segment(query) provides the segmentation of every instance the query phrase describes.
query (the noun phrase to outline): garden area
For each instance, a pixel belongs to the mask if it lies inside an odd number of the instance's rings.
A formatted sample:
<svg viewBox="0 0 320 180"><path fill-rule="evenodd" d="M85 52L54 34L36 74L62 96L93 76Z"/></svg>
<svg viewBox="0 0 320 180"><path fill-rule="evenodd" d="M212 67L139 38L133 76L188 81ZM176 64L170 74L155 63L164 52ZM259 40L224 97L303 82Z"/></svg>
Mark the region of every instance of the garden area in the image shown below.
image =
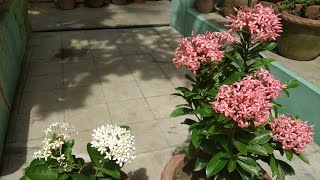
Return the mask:
<svg viewBox="0 0 320 180"><path fill-rule="evenodd" d="M9 180L90 180L101 179L116 180L191 180L220 179L233 180L262 179L317 180L320 175L320 110L320 2L316 0L268 0L264 1L234 0L39 0L21 1L17 0L0 1L0 117L0 144L1 170L0 179Z"/></svg>

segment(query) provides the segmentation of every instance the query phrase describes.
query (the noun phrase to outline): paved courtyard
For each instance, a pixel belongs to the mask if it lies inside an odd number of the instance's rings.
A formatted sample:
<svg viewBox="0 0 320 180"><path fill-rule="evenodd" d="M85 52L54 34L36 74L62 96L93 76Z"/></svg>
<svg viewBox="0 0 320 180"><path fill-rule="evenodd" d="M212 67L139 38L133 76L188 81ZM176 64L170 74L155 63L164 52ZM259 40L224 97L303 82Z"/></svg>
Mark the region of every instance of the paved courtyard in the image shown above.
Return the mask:
<svg viewBox="0 0 320 180"><path fill-rule="evenodd" d="M25 162L30 162L33 152L39 149L44 136L43 130L52 123L57 121L71 123L78 129L79 133L72 136L76 141L74 153L89 160L86 154L86 144L90 141L92 130L100 125L107 124L121 125L126 124L131 127L136 140L137 158L130 164L126 164L123 170L130 175L133 180L159 180L163 168L174 152L179 151L188 138L187 127L180 124L183 118L168 118L171 112L177 104L184 103L181 99L170 96L176 86L184 86L188 85L184 78L185 70L176 70L171 61L180 34L169 26L153 28L123 29L38 33L33 33L29 46L29 54L16 99L15 108L10 121L1 179L15 180L21 176ZM320 155L318 146L314 144L308 148L308 153L311 160L311 166L305 165L298 159L294 159L293 163L298 175L288 179L298 179L313 180L320 176L319 163Z"/></svg>

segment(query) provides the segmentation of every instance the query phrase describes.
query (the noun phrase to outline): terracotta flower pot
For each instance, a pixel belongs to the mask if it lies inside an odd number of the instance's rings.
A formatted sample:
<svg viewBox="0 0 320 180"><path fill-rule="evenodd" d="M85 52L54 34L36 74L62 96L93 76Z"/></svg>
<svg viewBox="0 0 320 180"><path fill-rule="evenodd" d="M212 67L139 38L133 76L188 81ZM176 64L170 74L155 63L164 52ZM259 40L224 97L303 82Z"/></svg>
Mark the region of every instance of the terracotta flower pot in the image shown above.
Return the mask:
<svg viewBox="0 0 320 180"><path fill-rule="evenodd" d="M85 5L89 7L96 8L102 7L104 5L104 1L106 0L85 0Z"/></svg>
<svg viewBox="0 0 320 180"><path fill-rule="evenodd" d="M195 6L197 10L198 11L204 13L209 13L213 11L215 3L215 0L196 0Z"/></svg>
<svg viewBox="0 0 320 180"><path fill-rule="evenodd" d="M58 2L57 2L59 7L64 10L68 10L73 9L76 7L76 1L74 0L58 0Z"/></svg>
<svg viewBox="0 0 320 180"><path fill-rule="evenodd" d="M281 55L291 59L298 60L311 60L315 58L320 55L320 20L315 20L304 18L290 14L284 11L280 14L282 14L283 33L281 35L277 40L278 44L278 49Z"/></svg>
<svg viewBox="0 0 320 180"><path fill-rule="evenodd" d="M145 3L147 1L145 0L135 0L132 2L137 3Z"/></svg>
<svg viewBox="0 0 320 180"><path fill-rule="evenodd" d="M118 5L123 5L128 4L128 0L111 0L111 3Z"/></svg>
<svg viewBox="0 0 320 180"><path fill-rule="evenodd" d="M235 6L236 8L245 6L249 6L249 2L251 1L247 0L224 0L223 2L223 6L221 7L217 7L215 8L219 11L223 11L222 12L224 16L228 16L229 14L236 15L236 11L234 10Z"/></svg>
<svg viewBox="0 0 320 180"><path fill-rule="evenodd" d="M182 166L184 166L185 165L187 161L184 154L177 154L172 157L165 167L161 175L161 179L159 180L176 180L177 175L179 172L177 171L181 170ZM263 179L266 180L272 180L272 178L265 172L263 176ZM193 176L192 178L194 178Z"/></svg>

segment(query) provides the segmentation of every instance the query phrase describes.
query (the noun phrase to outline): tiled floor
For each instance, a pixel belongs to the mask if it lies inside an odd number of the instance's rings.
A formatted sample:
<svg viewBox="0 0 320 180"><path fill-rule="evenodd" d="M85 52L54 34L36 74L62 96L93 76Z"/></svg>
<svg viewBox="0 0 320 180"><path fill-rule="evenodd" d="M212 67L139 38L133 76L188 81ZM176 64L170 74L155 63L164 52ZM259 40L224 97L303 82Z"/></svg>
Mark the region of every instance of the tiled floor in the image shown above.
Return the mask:
<svg viewBox="0 0 320 180"><path fill-rule="evenodd" d="M88 159L86 152L86 144L90 141L92 130L102 124L130 125L136 140L137 158L130 164L125 164L124 171L130 175L132 180L159 180L162 169L176 150L181 148L188 139L187 127L180 124L185 117L169 118L169 115L176 105L183 103L182 99L174 98L170 95L176 86L187 86L184 76L185 70L176 70L171 62L172 56L180 34L171 27L104 30L66 32L34 33L29 46L30 60L25 83L20 83L19 91L16 106L10 124L5 152L1 179L15 180L21 176L24 163L30 161L33 151L39 149L44 135L43 130L53 122L61 121L71 123L78 129L79 133L72 136L76 142L74 149L75 153ZM312 166L307 166L295 159L293 164L297 169L297 175L288 179L299 179L312 180L320 176L319 165L319 148L316 144L308 148Z"/></svg>

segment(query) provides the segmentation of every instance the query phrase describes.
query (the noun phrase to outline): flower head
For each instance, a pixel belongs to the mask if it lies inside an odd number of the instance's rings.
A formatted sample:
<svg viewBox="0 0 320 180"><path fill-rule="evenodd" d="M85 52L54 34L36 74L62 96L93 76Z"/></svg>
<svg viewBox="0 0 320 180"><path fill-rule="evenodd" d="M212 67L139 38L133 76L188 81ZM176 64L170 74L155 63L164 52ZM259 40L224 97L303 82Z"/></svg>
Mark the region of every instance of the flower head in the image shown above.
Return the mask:
<svg viewBox="0 0 320 180"><path fill-rule="evenodd" d="M108 125L106 126L101 126L101 127L94 130L94 134L92 134L92 142L91 140L92 147L96 148L100 153L105 155L105 159L113 160L122 167L126 162L131 162L131 160L135 158L135 153L134 140L134 136L131 135L129 131L124 128L119 127L119 126Z"/></svg>
<svg viewBox="0 0 320 180"><path fill-rule="evenodd" d="M224 49L226 48L235 42L233 36L228 33L214 32L208 32L205 34L200 34L195 37L188 37L180 39L180 43L176 49L175 54L175 58L174 56L173 62L177 68L184 66L188 67L191 71L195 74L198 69L199 69L202 62L206 62L211 61L217 63L221 61L224 56Z"/></svg>
<svg viewBox="0 0 320 180"><path fill-rule="evenodd" d="M273 106L270 99L279 96L279 92L285 86L280 84L280 82L273 77L268 71L260 69L260 71L256 71L253 76L248 76L244 77L241 81L233 83L232 85L222 85L220 88L218 93L215 98L215 102L211 102L215 111L219 113L223 113L226 117L230 117L237 123L239 127L248 127L251 123L253 121L254 126L259 126L267 123L270 115L270 110Z"/></svg>
<svg viewBox="0 0 320 180"><path fill-rule="evenodd" d="M269 135L274 139L282 144L282 148L286 150L292 150L297 153L299 154L304 153L307 144L313 142L313 126L308 126L307 122L304 122L299 119L292 119L291 117L287 117L284 115L280 115L280 117L275 119L274 121L270 123L270 128L272 129L272 133Z"/></svg>
<svg viewBox="0 0 320 180"><path fill-rule="evenodd" d="M266 7L258 3L253 9L249 9L244 7L236 10L238 14L236 16L232 15L227 16L227 19L231 22L230 27L230 32L246 30L250 33L251 36L250 43L263 42L275 40L279 35L280 32L282 32L282 26L281 21L280 14L275 13L271 7Z"/></svg>

